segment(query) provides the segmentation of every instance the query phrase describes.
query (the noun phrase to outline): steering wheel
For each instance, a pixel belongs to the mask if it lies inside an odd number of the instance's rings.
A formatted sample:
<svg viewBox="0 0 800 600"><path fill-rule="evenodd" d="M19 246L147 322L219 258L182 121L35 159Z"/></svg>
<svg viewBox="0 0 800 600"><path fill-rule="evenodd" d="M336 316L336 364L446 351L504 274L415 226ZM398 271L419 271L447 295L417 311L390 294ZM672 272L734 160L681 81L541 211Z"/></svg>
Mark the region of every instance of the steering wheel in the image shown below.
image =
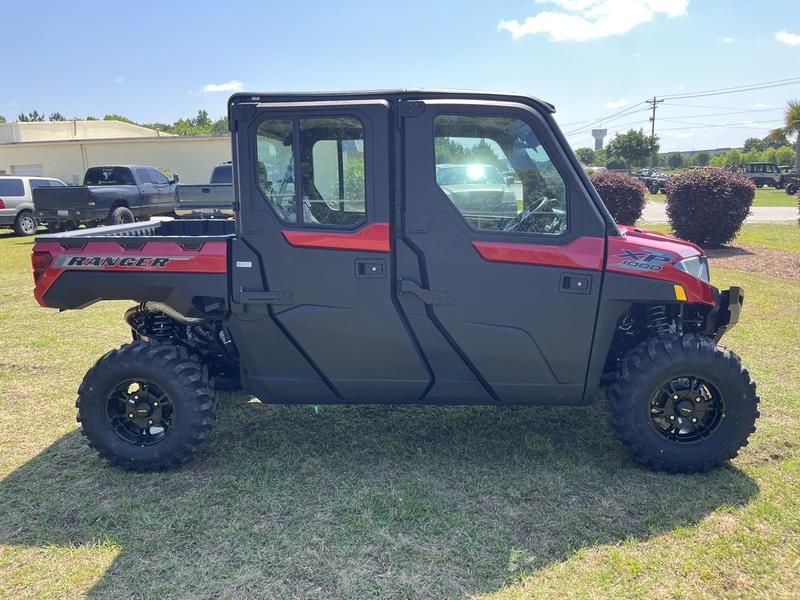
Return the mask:
<svg viewBox="0 0 800 600"><path fill-rule="evenodd" d="M549 198L543 198L536 206L526 208L516 216L503 227L503 231L529 231L529 222L535 217L552 217L543 225L541 233L551 233L559 231L562 227L564 215L560 214L554 210L554 206L549 205L556 204L557 200Z"/></svg>

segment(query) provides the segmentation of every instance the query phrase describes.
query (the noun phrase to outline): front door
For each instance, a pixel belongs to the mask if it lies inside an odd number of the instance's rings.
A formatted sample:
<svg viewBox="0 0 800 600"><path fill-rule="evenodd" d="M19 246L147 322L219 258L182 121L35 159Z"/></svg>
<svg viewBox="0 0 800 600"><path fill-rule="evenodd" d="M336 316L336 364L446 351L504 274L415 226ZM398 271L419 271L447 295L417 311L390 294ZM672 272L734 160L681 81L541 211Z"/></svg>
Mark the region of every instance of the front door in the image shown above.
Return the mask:
<svg viewBox="0 0 800 600"><path fill-rule="evenodd" d="M402 305L434 373L435 384L430 391L430 401L491 401L509 403L576 403L582 401L601 285L605 246L604 223L580 183L545 117L526 105L492 102L466 106L451 101L431 100L406 103L403 124L405 146L404 223L398 231L398 275Z"/></svg>
<svg viewBox="0 0 800 600"><path fill-rule="evenodd" d="M278 397L285 402L399 402L421 400L432 379L395 298L391 205L393 189L390 173L390 117L387 102L375 100L358 102L250 103L232 108L237 196L237 232L232 265L234 314L230 324L239 346L246 383L262 398Z"/></svg>

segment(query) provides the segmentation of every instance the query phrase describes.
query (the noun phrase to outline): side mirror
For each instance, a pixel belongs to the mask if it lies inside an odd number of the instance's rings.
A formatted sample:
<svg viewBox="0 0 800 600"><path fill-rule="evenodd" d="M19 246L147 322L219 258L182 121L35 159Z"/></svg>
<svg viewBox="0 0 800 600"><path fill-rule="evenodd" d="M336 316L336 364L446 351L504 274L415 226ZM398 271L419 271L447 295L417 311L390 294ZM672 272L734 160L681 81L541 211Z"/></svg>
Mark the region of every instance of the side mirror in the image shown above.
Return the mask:
<svg viewBox="0 0 800 600"><path fill-rule="evenodd" d="M180 179L179 180L179 175L176 173L174 173L172 182L170 183L179 183Z"/></svg>

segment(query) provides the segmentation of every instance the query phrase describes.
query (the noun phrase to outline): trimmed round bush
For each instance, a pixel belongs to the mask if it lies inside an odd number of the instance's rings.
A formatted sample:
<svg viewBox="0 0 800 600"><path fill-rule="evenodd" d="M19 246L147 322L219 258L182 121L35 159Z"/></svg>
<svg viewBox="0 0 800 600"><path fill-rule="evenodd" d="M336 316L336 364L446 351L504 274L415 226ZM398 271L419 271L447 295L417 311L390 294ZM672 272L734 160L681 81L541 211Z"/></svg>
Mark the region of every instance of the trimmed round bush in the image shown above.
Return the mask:
<svg viewBox="0 0 800 600"><path fill-rule="evenodd" d="M704 247L718 247L731 241L735 238L750 210L755 195L755 186L750 180L742 176L720 168L705 168L682 173L671 178L666 185L667 202L666 211L675 235Z"/></svg>
<svg viewBox="0 0 800 600"><path fill-rule="evenodd" d="M625 174L610 172L602 172L592 175L590 179L611 215L618 224L633 225L642 215L646 197L646 190L641 181Z"/></svg>

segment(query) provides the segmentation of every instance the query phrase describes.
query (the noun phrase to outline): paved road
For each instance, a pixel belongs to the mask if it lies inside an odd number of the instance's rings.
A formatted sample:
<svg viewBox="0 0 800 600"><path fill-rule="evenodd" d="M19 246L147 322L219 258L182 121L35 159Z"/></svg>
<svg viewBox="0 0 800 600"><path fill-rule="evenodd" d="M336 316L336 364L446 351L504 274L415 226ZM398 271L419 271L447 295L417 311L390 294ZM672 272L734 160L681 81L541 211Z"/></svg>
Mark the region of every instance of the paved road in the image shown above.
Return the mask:
<svg viewBox="0 0 800 600"><path fill-rule="evenodd" d="M795 221L798 217L798 209L793 207L755 207L751 209L751 215L748 217L747 222L765 222L788 221ZM668 221L664 203L648 201L643 212L642 219L644 221L658 223L663 223Z"/></svg>

